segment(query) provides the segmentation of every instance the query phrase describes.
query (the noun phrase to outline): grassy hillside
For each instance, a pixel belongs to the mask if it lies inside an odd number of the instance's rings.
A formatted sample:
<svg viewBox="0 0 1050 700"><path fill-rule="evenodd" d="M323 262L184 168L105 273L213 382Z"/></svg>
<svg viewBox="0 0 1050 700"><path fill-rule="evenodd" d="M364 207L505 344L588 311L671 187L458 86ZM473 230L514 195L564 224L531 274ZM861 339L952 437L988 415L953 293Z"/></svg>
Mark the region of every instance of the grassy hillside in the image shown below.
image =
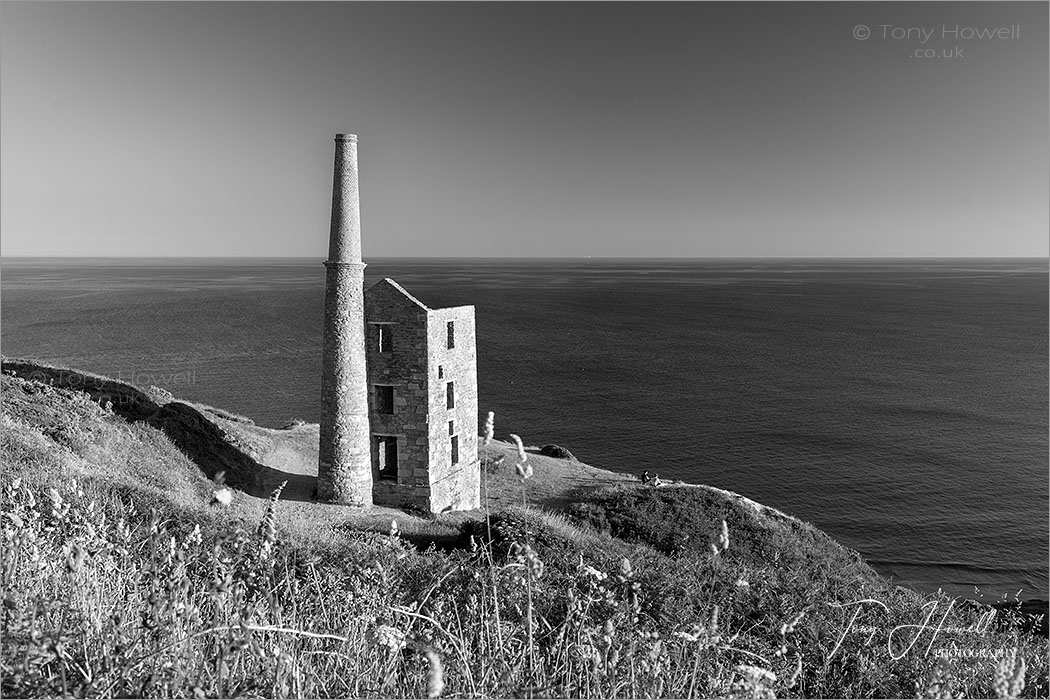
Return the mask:
<svg viewBox="0 0 1050 700"><path fill-rule="evenodd" d="M1046 638L1028 632L1018 614L891 586L854 554L811 526L735 494L697 485L648 486L632 478L528 450L531 478L518 478L516 446L496 440L485 448L486 511L434 516L378 508L366 512L311 502L318 427L261 428L241 417L80 372L4 361L0 453L3 464L3 692L5 696L219 696L772 697L1044 697L1048 694Z"/></svg>

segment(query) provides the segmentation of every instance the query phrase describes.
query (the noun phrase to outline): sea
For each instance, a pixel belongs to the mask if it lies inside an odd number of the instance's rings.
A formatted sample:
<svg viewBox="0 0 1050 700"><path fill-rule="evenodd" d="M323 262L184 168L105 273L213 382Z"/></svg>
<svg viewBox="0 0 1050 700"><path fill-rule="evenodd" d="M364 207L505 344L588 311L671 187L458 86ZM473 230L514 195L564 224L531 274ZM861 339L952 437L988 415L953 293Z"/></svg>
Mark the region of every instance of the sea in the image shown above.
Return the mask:
<svg viewBox="0 0 1050 700"><path fill-rule="evenodd" d="M980 599L1048 597L1048 433L1048 259L367 259L366 286L390 276L431 308L469 304L476 308L480 411L495 411L497 437L519 433L528 444L561 444L583 461L607 469L706 484L734 491L818 526L902 585ZM0 261L0 341L4 355L81 368L243 414L268 427L319 419L324 268L320 259L6 259Z"/></svg>

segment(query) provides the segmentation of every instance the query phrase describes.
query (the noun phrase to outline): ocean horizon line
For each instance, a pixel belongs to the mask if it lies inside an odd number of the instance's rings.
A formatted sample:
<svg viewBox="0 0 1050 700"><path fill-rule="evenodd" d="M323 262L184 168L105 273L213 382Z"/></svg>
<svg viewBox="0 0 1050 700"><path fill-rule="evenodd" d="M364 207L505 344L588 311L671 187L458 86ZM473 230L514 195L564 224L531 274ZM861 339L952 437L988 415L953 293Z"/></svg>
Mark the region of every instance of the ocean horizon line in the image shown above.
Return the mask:
<svg viewBox="0 0 1050 700"><path fill-rule="evenodd" d="M1050 261L1050 256L366 256L364 260L448 261L453 260L508 261L631 261L635 260L656 261L912 261L1001 260ZM276 261L283 260L306 261L324 261L326 256L100 256L0 255L0 261L13 261L47 260L62 261L70 260L83 261Z"/></svg>

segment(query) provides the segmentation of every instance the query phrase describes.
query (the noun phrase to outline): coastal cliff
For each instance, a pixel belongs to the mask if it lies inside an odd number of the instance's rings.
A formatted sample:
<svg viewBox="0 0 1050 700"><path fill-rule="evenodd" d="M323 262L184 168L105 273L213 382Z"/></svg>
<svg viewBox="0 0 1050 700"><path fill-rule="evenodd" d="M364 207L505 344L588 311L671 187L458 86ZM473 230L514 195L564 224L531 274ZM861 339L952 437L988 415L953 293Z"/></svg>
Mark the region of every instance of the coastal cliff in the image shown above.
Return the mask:
<svg viewBox="0 0 1050 700"><path fill-rule="evenodd" d="M971 696L1048 695L1045 603L1002 601L998 608L896 587L825 533L784 513L715 487L677 483L657 485L526 447L533 476L523 481L513 467L520 455L514 444L496 439L483 449L483 509L437 516L376 507L363 511L313 501L319 428L296 422L282 430L260 427L243 417L85 372L4 359L0 451L5 467L5 602L10 633L4 640L4 694L29 695L79 691L86 695L219 694L428 695L436 655L446 694L505 696L696 696L911 697L951 691ZM35 654L36 666L8 662Z"/></svg>

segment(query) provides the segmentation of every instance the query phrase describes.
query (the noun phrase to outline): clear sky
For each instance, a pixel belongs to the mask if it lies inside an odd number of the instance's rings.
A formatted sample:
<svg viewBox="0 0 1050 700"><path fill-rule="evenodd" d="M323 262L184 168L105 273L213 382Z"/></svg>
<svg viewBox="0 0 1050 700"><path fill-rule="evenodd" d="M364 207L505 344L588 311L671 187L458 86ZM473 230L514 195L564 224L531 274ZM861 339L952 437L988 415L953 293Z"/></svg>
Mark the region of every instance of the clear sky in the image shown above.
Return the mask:
<svg viewBox="0 0 1050 700"><path fill-rule="evenodd" d="M645 256L666 257L895 256L1047 256L1050 181L1048 3L414 3L6 2L0 3L0 251L5 256L326 256L335 133L359 134L364 256Z"/></svg>

